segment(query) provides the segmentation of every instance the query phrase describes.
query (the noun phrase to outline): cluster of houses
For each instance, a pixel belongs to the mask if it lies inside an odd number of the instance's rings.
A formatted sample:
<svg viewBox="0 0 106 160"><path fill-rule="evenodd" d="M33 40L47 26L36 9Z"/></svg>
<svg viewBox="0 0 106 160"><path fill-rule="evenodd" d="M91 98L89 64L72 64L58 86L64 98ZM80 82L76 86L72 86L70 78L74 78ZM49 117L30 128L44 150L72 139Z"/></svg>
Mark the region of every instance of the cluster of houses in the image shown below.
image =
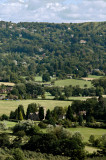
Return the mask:
<svg viewBox="0 0 106 160"><path fill-rule="evenodd" d="M39 114L39 112L34 112L36 113L31 113L28 115L28 119L30 119L36 121L40 121ZM47 108L43 107L44 111L44 120L46 116L46 109Z"/></svg>
<svg viewBox="0 0 106 160"><path fill-rule="evenodd" d="M12 83L4 82L6 83L0 82L0 100L2 100L6 99L6 94L11 92L13 88L13 86L16 84ZM13 98L14 98L14 97L13 96Z"/></svg>
<svg viewBox="0 0 106 160"><path fill-rule="evenodd" d="M33 113L31 113L28 115L28 119L35 121L40 121L39 114L38 110L37 112ZM66 118L66 117L65 113L64 115L59 115L58 119L61 120L62 120ZM79 111L79 115L86 116L86 111ZM47 108L43 107L44 111L44 119L42 120L45 120L46 114L46 109ZM76 114L73 115L76 117Z"/></svg>

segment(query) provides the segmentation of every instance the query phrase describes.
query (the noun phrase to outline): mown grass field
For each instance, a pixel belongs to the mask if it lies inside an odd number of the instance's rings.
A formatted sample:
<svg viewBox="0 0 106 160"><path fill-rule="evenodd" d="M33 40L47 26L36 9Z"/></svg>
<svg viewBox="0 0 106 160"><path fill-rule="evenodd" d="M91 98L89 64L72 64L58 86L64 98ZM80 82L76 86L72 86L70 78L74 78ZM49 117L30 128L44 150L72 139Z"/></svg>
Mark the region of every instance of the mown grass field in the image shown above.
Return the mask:
<svg viewBox="0 0 106 160"><path fill-rule="evenodd" d="M88 75L88 78L93 78L98 79L104 77L102 76L92 75Z"/></svg>
<svg viewBox="0 0 106 160"><path fill-rule="evenodd" d="M59 86L62 87L71 85L74 86L78 85L82 88L84 88L84 85L87 85L87 89L88 88L92 87L91 81L80 80L72 79L66 79L64 80L59 80L55 81L55 86Z"/></svg>
<svg viewBox="0 0 106 160"><path fill-rule="evenodd" d="M104 134L106 134L106 129L102 129L98 128L100 129L91 128L83 127L85 128L81 127L82 128L70 128L67 130L73 133L78 132L80 132L83 138L84 142L88 142L90 135L94 135L95 137L96 138L97 138L103 135Z"/></svg>
<svg viewBox="0 0 106 160"><path fill-rule="evenodd" d="M87 89L88 88L92 87L91 81L87 81L82 79L83 80L71 79L59 80L55 80L54 78L55 82L54 86L58 86L62 87L71 85L74 86L78 85L82 88L84 88L84 85L87 85ZM104 76L89 75L88 76L88 80L89 78L94 79L98 79ZM35 81L40 82L42 82L42 77L40 76L36 76L35 79ZM49 84L52 82L46 82L41 84L46 84L44 83Z"/></svg>
<svg viewBox="0 0 106 160"><path fill-rule="evenodd" d="M82 96L78 97L71 97L73 96L70 97L67 99L71 101L76 100L82 100L83 101L89 98L92 98L88 96L89 97L80 97ZM52 96L49 92L46 92L45 95L45 99L50 100L51 99L52 101L55 97L56 96ZM42 99L40 95L38 98L41 99Z"/></svg>
<svg viewBox="0 0 106 160"><path fill-rule="evenodd" d="M0 121L0 123L4 123L5 124L7 128L12 127L14 127L17 123L18 122L14 122L3 120L5 121Z"/></svg>
<svg viewBox="0 0 106 160"><path fill-rule="evenodd" d="M42 82L42 77L40 76L36 76L35 78L35 82L36 81Z"/></svg>
<svg viewBox="0 0 106 160"><path fill-rule="evenodd" d="M12 100L14 101L8 100L9 101L4 100L0 100L0 115L5 114L9 115L11 111L15 111L15 110L18 106L22 104L24 107L25 112L26 112L28 105L28 104L33 103L39 104L45 107L46 107L46 109L54 110L52 109L56 106L68 107L66 106L68 106L73 102L69 101L65 101L51 100L20 100L16 101Z"/></svg>

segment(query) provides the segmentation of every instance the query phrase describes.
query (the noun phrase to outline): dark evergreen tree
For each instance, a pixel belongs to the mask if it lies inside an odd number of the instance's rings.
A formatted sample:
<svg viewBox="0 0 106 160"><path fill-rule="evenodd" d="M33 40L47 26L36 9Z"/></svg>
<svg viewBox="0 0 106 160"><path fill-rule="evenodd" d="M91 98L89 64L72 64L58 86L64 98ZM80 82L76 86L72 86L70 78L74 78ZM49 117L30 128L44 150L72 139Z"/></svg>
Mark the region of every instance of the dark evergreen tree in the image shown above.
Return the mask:
<svg viewBox="0 0 106 160"><path fill-rule="evenodd" d="M39 107L39 119L42 121L44 118L44 108L43 107Z"/></svg>
<svg viewBox="0 0 106 160"><path fill-rule="evenodd" d="M45 119L49 120L51 117L51 113L49 109L48 108Z"/></svg>
<svg viewBox="0 0 106 160"><path fill-rule="evenodd" d="M38 112L37 111L37 104L35 103L31 103L30 105L29 103L26 114L26 119L27 119L29 114L32 113Z"/></svg>
<svg viewBox="0 0 106 160"><path fill-rule="evenodd" d="M66 114L66 119L68 119L72 121L73 121L73 112L71 106L69 106L67 111Z"/></svg>
<svg viewBox="0 0 106 160"><path fill-rule="evenodd" d="M47 81L50 81L50 77L49 73L45 73L45 75L44 73L42 77L43 81L49 82Z"/></svg>
<svg viewBox="0 0 106 160"><path fill-rule="evenodd" d="M80 126L82 126L83 122L83 116L81 115L79 115L78 121Z"/></svg>

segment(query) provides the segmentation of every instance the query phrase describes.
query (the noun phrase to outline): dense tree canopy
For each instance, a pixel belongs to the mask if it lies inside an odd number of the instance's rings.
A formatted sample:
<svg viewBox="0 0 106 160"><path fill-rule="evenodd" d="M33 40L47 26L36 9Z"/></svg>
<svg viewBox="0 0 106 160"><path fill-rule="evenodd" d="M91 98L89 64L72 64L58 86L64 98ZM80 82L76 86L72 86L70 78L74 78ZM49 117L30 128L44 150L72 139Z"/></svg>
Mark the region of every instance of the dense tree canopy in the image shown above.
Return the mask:
<svg viewBox="0 0 106 160"><path fill-rule="evenodd" d="M58 78L65 78L66 74L73 74L73 76L78 77L87 76L88 72L99 75L104 75L106 70L105 59L105 34L106 22L91 23L71 24L67 24L61 23L63 24L43 23L19 23L17 24L9 22L5 22L1 21L0 24L0 69L1 77L2 81L9 81L17 83L26 80L21 76L33 77L38 73L42 75L47 74L51 76L55 73Z"/></svg>

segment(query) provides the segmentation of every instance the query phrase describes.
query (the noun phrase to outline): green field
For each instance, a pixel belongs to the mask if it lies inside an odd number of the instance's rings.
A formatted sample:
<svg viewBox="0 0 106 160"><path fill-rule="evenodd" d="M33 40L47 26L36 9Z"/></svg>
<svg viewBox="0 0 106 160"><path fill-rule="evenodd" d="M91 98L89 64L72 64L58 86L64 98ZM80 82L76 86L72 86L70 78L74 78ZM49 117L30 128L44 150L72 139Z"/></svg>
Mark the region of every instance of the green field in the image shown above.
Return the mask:
<svg viewBox="0 0 106 160"><path fill-rule="evenodd" d="M47 110L49 107L50 111L51 109L52 111L55 106L59 106L66 107L72 103L71 101L65 101L51 100L20 100L16 101L12 100L14 101L8 100L9 101L4 100L0 100L0 115L5 114L9 115L11 111L15 111L15 110L18 106L22 104L24 107L25 111L27 110L28 104L33 103L39 104L45 107L46 107Z"/></svg>
<svg viewBox="0 0 106 160"><path fill-rule="evenodd" d="M89 146L85 146L85 150L89 152L90 153L91 153L95 152L99 149L94 147Z"/></svg>
<svg viewBox="0 0 106 160"><path fill-rule="evenodd" d="M82 88L84 88L85 83L86 84L88 88L92 87L91 81L80 80L72 79L67 79L63 80L59 80L55 81L55 86L59 86L62 87L71 85L74 86L78 85Z"/></svg>
<svg viewBox="0 0 106 160"><path fill-rule="evenodd" d="M54 78L55 82L54 86L57 86L62 87L71 85L74 86L78 85L82 88L84 88L85 83L87 85L87 89L88 88L92 87L91 81L82 80L72 79L59 80L55 80ZM93 78L98 79L104 76L89 75L88 74L88 78ZM35 81L40 82L42 82L42 77L40 76L36 76L35 79ZM46 83L41 83L44 84L49 84L52 82L44 82Z"/></svg>
<svg viewBox="0 0 106 160"><path fill-rule="evenodd" d="M42 77L40 76L36 76L35 79L36 82L42 82Z"/></svg>
<svg viewBox="0 0 106 160"><path fill-rule="evenodd" d="M71 85L74 86L78 85L82 88L84 88L85 83L86 84L88 88L92 87L91 81L82 80L72 79L59 80L55 80L54 78L55 82L54 86L57 86L62 87ZM43 83L42 81L42 77L41 76L37 76L36 78L35 76L35 81L38 82L40 82L42 84L50 84L52 82L45 82Z"/></svg>
<svg viewBox="0 0 106 160"><path fill-rule="evenodd" d="M90 75L88 75L88 78L93 78L98 79L104 77L102 76Z"/></svg>
<svg viewBox="0 0 106 160"><path fill-rule="evenodd" d="M3 120L5 121L0 121L0 123L4 123L5 124L7 128L12 127L13 127L18 123L9 121Z"/></svg>
<svg viewBox="0 0 106 160"><path fill-rule="evenodd" d="M88 140L90 136L90 135L94 135L95 137L96 138L97 138L103 135L104 134L106 134L106 129L102 129L98 128L100 129L90 128L85 127L83 128L69 128L68 130L73 133L78 132L80 132L83 138L84 142L88 142Z"/></svg>

